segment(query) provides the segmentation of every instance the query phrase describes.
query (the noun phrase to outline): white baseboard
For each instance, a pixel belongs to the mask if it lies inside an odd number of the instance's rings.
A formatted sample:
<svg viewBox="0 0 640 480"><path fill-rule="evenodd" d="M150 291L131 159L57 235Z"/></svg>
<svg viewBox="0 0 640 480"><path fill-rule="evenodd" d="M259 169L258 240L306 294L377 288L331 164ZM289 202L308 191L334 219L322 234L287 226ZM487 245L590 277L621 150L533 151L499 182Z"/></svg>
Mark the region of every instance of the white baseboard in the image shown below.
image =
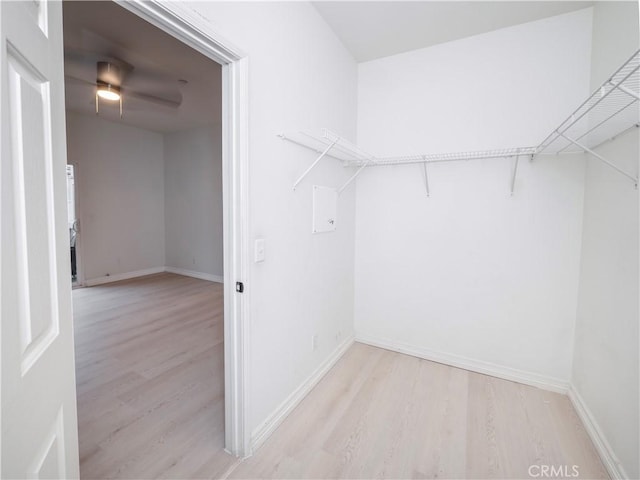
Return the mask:
<svg viewBox="0 0 640 480"><path fill-rule="evenodd" d="M559 393L566 394L569 387L568 382L555 378L515 369L500 365L460 356L436 351L425 348L385 339L362 333L356 332L355 341L397 352L475 372L524 384Z"/></svg>
<svg viewBox="0 0 640 480"><path fill-rule="evenodd" d="M625 479L629 478L595 419L592 413L587 406L583 399L575 388L573 384L571 384L568 391L568 396L592 441L597 450L604 465L612 479Z"/></svg>
<svg viewBox="0 0 640 480"><path fill-rule="evenodd" d="M154 268L145 269L136 271L128 272L89 279L85 280L83 285L88 287L93 286L114 282L120 281L143 276L159 273L165 272L165 267L152 267Z"/></svg>
<svg viewBox="0 0 640 480"><path fill-rule="evenodd" d="M170 267L164 267L164 271L171 273L177 274L214 282L220 283L224 283L223 276L216 275L200 272L180 268Z"/></svg>
<svg viewBox="0 0 640 480"><path fill-rule="evenodd" d="M215 282L220 283L224 283L224 280L222 276L172 267L156 267L135 271L94 278L85 281L83 285L89 287L114 282L135 278L158 273L167 272Z"/></svg>
<svg viewBox="0 0 640 480"><path fill-rule="evenodd" d="M310 392L334 365L344 354L354 342L354 337L351 336L339 345L323 363L293 392L276 409L259 427L255 429L251 436L251 452L254 453L269 437L285 419L295 408Z"/></svg>

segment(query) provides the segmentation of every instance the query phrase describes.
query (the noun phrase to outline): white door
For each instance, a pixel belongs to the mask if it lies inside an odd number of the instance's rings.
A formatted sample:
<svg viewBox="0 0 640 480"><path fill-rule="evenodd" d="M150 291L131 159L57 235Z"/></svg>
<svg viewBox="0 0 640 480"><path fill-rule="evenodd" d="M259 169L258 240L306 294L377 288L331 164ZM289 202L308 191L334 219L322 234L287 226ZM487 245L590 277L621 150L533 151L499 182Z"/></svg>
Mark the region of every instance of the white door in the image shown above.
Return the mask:
<svg viewBox="0 0 640 480"><path fill-rule="evenodd" d="M66 158L63 77L62 4L58 1L47 2L34 0L11 2L1 0L0 5L0 97L1 134L0 205L2 220L0 229L1 349L1 478L71 478L79 476L71 299L69 236L66 212Z"/></svg>

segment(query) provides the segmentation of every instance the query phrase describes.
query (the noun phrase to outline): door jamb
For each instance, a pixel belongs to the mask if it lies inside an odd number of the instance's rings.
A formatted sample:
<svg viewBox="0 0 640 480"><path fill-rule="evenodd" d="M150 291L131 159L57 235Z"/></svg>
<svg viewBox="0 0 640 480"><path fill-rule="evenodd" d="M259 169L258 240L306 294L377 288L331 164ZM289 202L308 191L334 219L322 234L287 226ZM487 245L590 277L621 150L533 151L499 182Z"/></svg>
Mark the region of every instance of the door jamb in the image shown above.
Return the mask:
<svg viewBox="0 0 640 480"><path fill-rule="evenodd" d="M144 1L138 0L113 0L118 4L211 59L222 65L222 147L224 262L224 352L225 398L225 450L233 455L245 457L250 455L249 402L248 396L249 336L249 290L239 294L235 288L236 282L249 283L248 255L249 251L248 128L248 60L246 55L229 42L212 31L212 25L187 7L174 2L168 3L161 0Z"/></svg>

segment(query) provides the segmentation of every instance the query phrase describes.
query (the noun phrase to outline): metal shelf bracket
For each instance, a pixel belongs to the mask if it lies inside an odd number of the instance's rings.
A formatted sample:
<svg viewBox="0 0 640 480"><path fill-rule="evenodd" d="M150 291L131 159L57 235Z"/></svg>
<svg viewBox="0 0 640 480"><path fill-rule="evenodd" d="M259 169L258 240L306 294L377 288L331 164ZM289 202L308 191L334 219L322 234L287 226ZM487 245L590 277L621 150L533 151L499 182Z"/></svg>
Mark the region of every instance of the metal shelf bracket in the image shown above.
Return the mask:
<svg viewBox="0 0 640 480"><path fill-rule="evenodd" d="M638 188L638 178L632 175L620 168L597 153L584 145L569 137L560 132L557 132L559 136L570 142L583 150L610 167L632 180L636 189Z"/></svg>
<svg viewBox="0 0 640 480"><path fill-rule="evenodd" d="M423 166L425 182L426 193L427 197L430 197L430 190L428 177L427 168L427 163L426 161L422 164Z"/></svg>
<svg viewBox="0 0 640 480"><path fill-rule="evenodd" d="M519 152L515 154L515 159L512 172L510 187L510 196L513 196L516 177L518 167L519 157Z"/></svg>
<svg viewBox="0 0 640 480"><path fill-rule="evenodd" d="M348 179L338 190L338 194L341 194L358 176L369 164L371 160L367 160L362 166L360 166L353 176Z"/></svg>
<svg viewBox="0 0 640 480"><path fill-rule="evenodd" d="M632 97L633 97L638 100L640 100L640 95L632 90L628 88L623 85L617 84L612 83L614 82L609 82L609 84L615 88L616 88Z"/></svg>
<svg viewBox="0 0 640 480"><path fill-rule="evenodd" d="M337 138L329 145L327 147L320 155L302 174L294 183L293 188L294 192L298 185L313 169L320 161L324 156L328 154L331 149L339 140L339 138Z"/></svg>

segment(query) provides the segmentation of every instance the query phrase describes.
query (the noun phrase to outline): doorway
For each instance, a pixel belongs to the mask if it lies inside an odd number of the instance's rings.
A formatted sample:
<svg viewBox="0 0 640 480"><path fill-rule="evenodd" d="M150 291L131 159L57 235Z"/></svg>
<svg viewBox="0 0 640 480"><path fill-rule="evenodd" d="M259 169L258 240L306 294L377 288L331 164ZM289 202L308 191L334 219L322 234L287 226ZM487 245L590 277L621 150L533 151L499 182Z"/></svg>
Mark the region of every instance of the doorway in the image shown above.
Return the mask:
<svg viewBox="0 0 640 480"><path fill-rule="evenodd" d="M13 161L2 161L3 195L3 241L2 274L11 282L3 282L3 316L2 331L3 371L11 380L11 400L3 406L3 433L12 441L6 442L8 455L3 455L2 470L10 477L41 476L66 478L78 476L77 421L75 409L69 237L66 203L66 169L62 32L62 2L0 2L3 83L7 80L2 96L2 156ZM198 49L223 66L223 180L225 249L228 253L224 271L225 321L225 433L227 450L241 456L246 452L244 385L246 322L243 313L247 297L233 295L235 281L247 281L245 264L248 253L246 234L247 187L246 130L246 61L240 53L212 37L215 33L175 7L153 1L124 6L176 37Z"/></svg>
<svg viewBox="0 0 640 480"><path fill-rule="evenodd" d="M244 325L238 328L239 317L243 314L247 296L235 293L235 281L247 279L245 255L246 243L242 241L246 231L246 215L241 215L246 209L246 189L242 188L246 173L246 159L241 148L242 136L238 136L239 128L242 124L242 111L238 108L244 102L238 102L242 85L245 81L244 64L239 55L224 49L218 43L196 31L191 24L182 21L163 6L152 2L143 4L120 3L121 7L148 21L164 32L179 38L181 42L207 56L209 60L222 64L222 93L223 103L221 107L222 192L223 204L222 212L224 255L223 287L224 313L224 446L227 451L242 456L248 452L248 439L244 427L246 403L244 399L244 385L246 376L243 372L242 354L244 350ZM123 118L136 115L132 98L127 99L125 90L123 110ZM99 117L117 122L117 118L108 119L109 109L104 103L100 103ZM106 271L101 281L107 284L119 275ZM84 183L89 174L82 165ZM181 267L177 273L182 275L187 268ZM91 278L87 271L87 284L91 284Z"/></svg>

